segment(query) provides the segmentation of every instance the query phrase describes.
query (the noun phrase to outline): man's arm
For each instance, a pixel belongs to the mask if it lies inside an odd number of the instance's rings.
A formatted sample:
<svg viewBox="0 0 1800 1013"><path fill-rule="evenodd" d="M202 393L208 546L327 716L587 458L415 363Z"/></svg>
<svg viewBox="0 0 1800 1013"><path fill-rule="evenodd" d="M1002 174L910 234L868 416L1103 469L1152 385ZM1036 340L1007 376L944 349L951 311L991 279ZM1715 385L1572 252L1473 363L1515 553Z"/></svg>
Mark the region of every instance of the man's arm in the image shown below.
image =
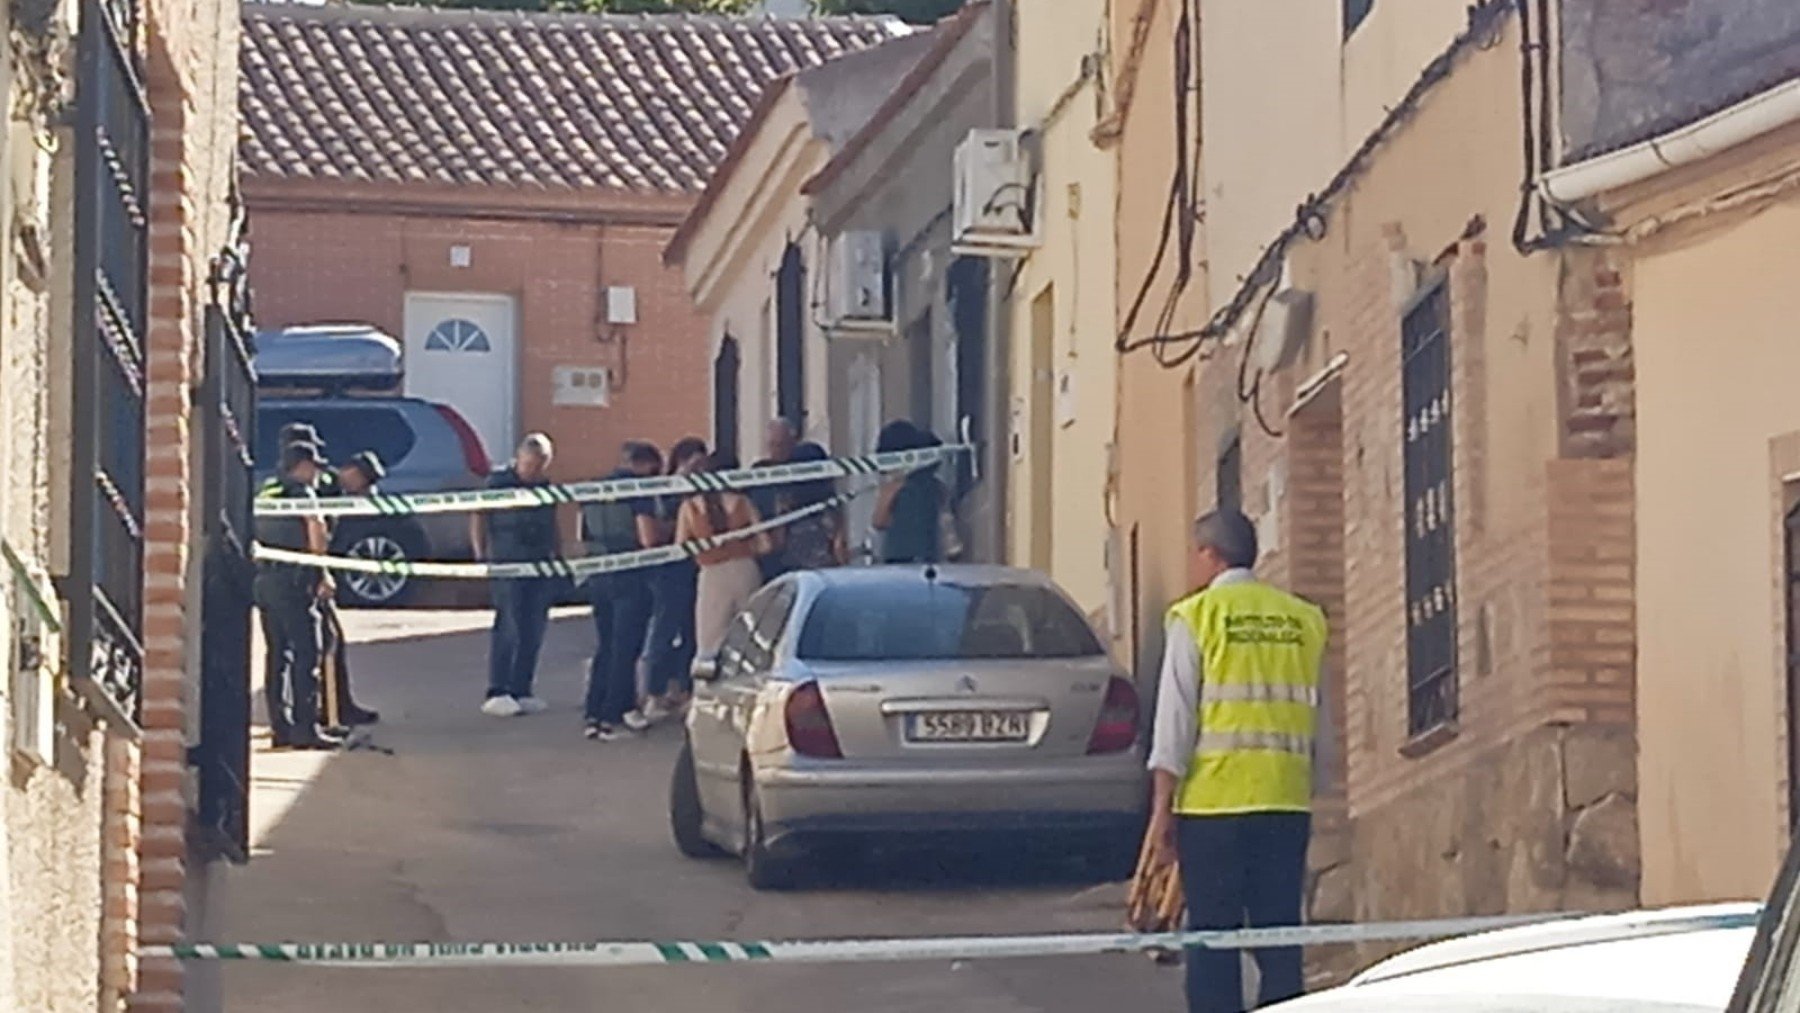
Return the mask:
<svg viewBox="0 0 1800 1013"><path fill-rule="evenodd" d="M1149 831L1155 856L1162 861L1172 861L1176 854L1174 811L1175 793L1192 760L1198 732L1198 699L1202 674L1198 648L1188 630L1178 622L1171 622L1165 632L1165 645L1154 718L1149 766L1152 773L1153 798Z"/></svg>
<svg viewBox="0 0 1800 1013"><path fill-rule="evenodd" d="M470 537L474 558L478 561L486 560L488 555L488 532L484 515L478 512L471 515L470 522Z"/></svg>
<svg viewBox="0 0 1800 1013"><path fill-rule="evenodd" d="M329 533L323 518L316 516L306 516L303 520L307 545L310 552L321 555L329 554ZM335 578L330 570L321 570L319 581L316 587L318 596L322 598L330 597L335 592Z"/></svg>

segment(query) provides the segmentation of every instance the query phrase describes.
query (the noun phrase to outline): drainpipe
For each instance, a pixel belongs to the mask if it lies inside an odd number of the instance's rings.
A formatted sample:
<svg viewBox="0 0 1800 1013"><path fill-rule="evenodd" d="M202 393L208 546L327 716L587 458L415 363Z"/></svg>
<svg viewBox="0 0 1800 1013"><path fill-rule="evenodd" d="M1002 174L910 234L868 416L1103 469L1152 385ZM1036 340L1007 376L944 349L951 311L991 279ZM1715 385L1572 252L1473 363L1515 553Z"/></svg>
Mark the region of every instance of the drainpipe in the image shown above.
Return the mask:
<svg viewBox="0 0 1800 1013"><path fill-rule="evenodd" d="M1678 167L1691 164L1800 120L1800 78L1796 78L1728 108L1647 141L1542 174L1537 184L1542 195L1553 202L1568 204L1645 180Z"/></svg>

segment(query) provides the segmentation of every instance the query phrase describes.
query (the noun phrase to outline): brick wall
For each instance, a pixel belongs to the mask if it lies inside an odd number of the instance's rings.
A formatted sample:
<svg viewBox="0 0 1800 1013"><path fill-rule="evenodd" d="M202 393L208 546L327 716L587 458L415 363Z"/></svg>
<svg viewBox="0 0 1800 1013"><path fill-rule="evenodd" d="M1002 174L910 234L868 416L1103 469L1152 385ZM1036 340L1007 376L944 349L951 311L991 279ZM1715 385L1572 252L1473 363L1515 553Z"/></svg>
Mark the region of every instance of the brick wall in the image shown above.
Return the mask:
<svg viewBox="0 0 1800 1013"><path fill-rule="evenodd" d="M367 321L401 338L406 291L477 292L511 295L519 302L519 431L544 430L558 442L558 471L568 477L596 474L612 467L621 440L643 437L666 447L684 435L710 436L711 365L705 325L693 309L678 270L663 267L660 256L671 230L660 226L454 219L390 214L279 210L260 205L251 191L252 278L259 327L334 320ZM552 369L561 364L614 369L615 388L610 408L552 406ZM604 321L603 289L611 284L636 288L639 324L614 328ZM471 267L451 268L447 251L452 244L470 247ZM508 456L511 448L487 448L497 462Z"/></svg>
<svg viewBox="0 0 1800 1013"><path fill-rule="evenodd" d="M1631 341L1632 310L1626 281L1614 256L1602 251L1571 250L1562 254L1561 304L1557 338L1561 375L1563 453L1572 456L1610 457L1630 454L1635 445L1635 369Z"/></svg>
<svg viewBox="0 0 1800 1013"><path fill-rule="evenodd" d="M193 182L188 162L188 98L181 71L160 47L151 63L152 141L150 221L150 313L147 346L146 525L144 623L145 653L142 777L143 830L140 845L137 936L146 945L179 942L185 924L187 728L187 579L190 544L191 358L194 277L191 265ZM181 1009L182 966L174 961L152 961L137 968L136 982L125 982L133 1011Z"/></svg>

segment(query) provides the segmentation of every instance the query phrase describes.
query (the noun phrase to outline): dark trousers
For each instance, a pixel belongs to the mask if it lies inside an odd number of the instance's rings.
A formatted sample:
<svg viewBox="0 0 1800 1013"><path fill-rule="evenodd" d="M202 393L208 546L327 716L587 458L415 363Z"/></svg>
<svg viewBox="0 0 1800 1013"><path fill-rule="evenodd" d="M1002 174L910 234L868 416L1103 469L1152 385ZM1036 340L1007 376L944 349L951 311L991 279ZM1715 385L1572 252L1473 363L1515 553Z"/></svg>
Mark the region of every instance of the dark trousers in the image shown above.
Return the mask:
<svg viewBox="0 0 1800 1013"><path fill-rule="evenodd" d="M1235 815L1183 817L1178 819L1179 862L1191 930L1294 926L1301 923L1305 863L1310 831L1309 813L1270 812ZM1191 949L1186 953L1186 984L1189 1013L1237 1013L1245 1009L1239 951ZM1304 991L1303 951L1299 948L1253 950L1260 976L1258 1007L1298 996Z"/></svg>
<svg viewBox="0 0 1800 1013"><path fill-rule="evenodd" d="M318 710L322 723L328 726L345 725L347 716L362 709L353 701L347 656L348 646L339 611L333 603L328 601L320 604L324 647L319 693L321 698Z"/></svg>
<svg viewBox="0 0 1800 1013"><path fill-rule="evenodd" d="M695 608L697 592L698 570L692 563L676 563L653 570L650 575L653 609L645 655L648 678L647 692L652 696L663 696L673 687L685 689L691 685L691 668L695 655Z"/></svg>
<svg viewBox="0 0 1800 1013"><path fill-rule="evenodd" d="M258 605L266 649L265 678L265 699L274 744L283 745L317 735L318 718L316 707L323 627L317 601L307 589L296 586L277 586L277 582L258 581L255 598Z"/></svg>
<svg viewBox="0 0 1800 1013"><path fill-rule="evenodd" d="M490 643L490 674L487 694L489 698L504 696L518 698L532 695L537 663L547 628L549 611L555 595L556 582L550 579L529 578L525 579L495 579L492 583L492 596L495 614Z"/></svg>
<svg viewBox="0 0 1800 1013"><path fill-rule="evenodd" d="M636 664L644 645L651 617L652 601L649 584L641 574L605 574L590 578L586 585L596 634L596 649L591 661L584 708L586 720L617 725L636 702Z"/></svg>

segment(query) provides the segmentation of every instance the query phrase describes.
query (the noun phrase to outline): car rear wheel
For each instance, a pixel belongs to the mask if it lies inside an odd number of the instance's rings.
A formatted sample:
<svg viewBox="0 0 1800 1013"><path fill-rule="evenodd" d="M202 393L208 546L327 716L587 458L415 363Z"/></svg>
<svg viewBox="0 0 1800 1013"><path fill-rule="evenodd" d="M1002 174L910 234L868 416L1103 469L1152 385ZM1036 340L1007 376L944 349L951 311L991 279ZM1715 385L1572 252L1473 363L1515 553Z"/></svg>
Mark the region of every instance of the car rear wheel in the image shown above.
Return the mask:
<svg viewBox="0 0 1800 1013"><path fill-rule="evenodd" d="M748 881L752 888L759 891L779 891L793 889L797 880L797 867L793 860L773 854L769 848L759 800L753 787L746 784L744 791L744 842L742 854Z"/></svg>
<svg viewBox="0 0 1800 1013"><path fill-rule="evenodd" d="M671 781L669 803L670 822L672 835L679 852L685 857L697 859L719 857L722 853L718 847L706 839L702 830L704 817L699 795L696 770L691 745L684 743L677 759Z"/></svg>
<svg viewBox="0 0 1800 1013"><path fill-rule="evenodd" d="M345 571L338 577L339 595L344 604L356 607L393 607L404 604L417 588L418 580L408 575L394 574L371 574ZM394 563L415 562L425 555L424 537L417 531L405 528L384 528L357 533L344 548L343 554L352 558Z"/></svg>

